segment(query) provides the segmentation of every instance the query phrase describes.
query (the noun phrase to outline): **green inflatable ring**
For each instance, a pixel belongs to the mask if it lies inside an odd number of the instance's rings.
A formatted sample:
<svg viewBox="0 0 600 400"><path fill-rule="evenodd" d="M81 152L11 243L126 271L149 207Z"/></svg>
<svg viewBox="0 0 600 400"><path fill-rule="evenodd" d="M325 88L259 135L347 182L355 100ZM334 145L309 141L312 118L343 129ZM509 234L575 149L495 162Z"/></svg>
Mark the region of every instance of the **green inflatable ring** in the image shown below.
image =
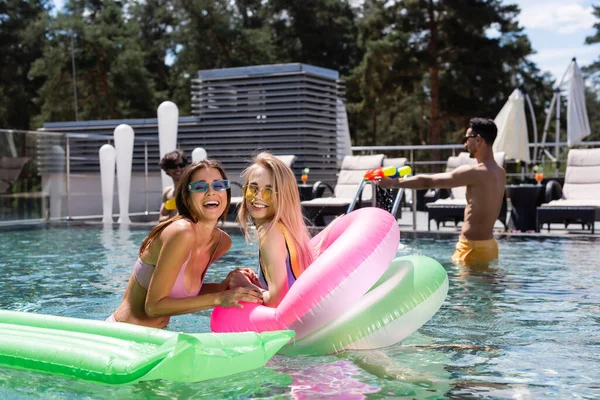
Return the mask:
<svg viewBox="0 0 600 400"><path fill-rule="evenodd" d="M179 382L194 382L217 378L242 372L261 367L284 345L295 336L293 331L276 331L257 334L253 332L235 333L210 333L190 334L137 326L124 323L115 323L9 311L0 311L0 367L34 371L59 375L105 384L117 385L149 380L161 379Z"/></svg>
<svg viewBox="0 0 600 400"><path fill-rule="evenodd" d="M449 286L448 276L443 266L434 259L421 255L396 257L382 276L360 300L337 318L314 332L283 347L279 354L289 355L308 354L315 355L333 353L346 350L355 350L381 348L396 344L420 328L439 310L447 295Z"/></svg>

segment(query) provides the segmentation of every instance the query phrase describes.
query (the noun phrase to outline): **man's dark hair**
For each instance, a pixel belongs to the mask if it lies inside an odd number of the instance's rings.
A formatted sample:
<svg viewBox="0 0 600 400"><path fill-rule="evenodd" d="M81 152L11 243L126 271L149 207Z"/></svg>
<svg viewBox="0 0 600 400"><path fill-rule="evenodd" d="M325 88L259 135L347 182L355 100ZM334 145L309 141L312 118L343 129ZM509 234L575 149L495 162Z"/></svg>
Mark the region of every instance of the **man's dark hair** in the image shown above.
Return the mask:
<svg viewBox="0 0 600 400"><path fill-rule="evenodd" d="M473 134L477 134L481 136L487 144L491 146L494 142L497 136L497 127L494 121L490 119L484 118L472 118L469 122L469 126L472 130Z"/></svg>
<svg viewBox="0 0 600 400"><path fill-rule="evenodd" d="M164 172L169 168L173 168L178 159L181 157L184 163L188 164L187 158L184 152L179 150L175 150L166 154L160 161L160 167Z"/></svg>

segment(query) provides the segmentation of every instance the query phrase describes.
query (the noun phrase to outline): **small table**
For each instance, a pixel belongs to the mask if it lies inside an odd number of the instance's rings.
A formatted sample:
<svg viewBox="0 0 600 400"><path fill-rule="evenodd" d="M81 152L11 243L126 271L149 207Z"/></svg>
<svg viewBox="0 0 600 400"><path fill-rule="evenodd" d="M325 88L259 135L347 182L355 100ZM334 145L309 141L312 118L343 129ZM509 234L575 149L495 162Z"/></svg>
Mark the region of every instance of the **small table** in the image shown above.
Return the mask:
<svg viewBox="0 0 600 400"><path fill-rule="evenodd" d="M522 184L520 185L506 185L507 195L510 198L512 207L510 218L516 230L523 232L537 230L536 213L537 208L543 203L545 190L544 186L533 184Z"/></svg>
<svg viewBox="0 0 600 400"><path fill-rule="evenodd" d="M314 196L313 195L313 185L303 184L299 184L298 187L299 194L300 196L300 200L303 201L311 200L316 197ZM317 194L316 198L318 198L322 196L325 188L325 186L319 186L317 189Z"/></svg>

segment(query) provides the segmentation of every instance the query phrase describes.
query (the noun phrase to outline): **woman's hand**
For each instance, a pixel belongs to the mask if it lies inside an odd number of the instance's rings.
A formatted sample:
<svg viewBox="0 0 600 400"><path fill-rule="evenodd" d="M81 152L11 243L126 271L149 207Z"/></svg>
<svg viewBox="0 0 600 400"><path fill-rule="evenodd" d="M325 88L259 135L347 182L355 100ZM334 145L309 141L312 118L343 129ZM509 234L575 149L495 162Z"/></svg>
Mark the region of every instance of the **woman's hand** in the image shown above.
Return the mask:
<svg viewBox="0 0 600 400"><path fill-rule="evenodd" d="M219 299L219 305L227 308L231 307L244 308L239 302L255 303L261 304L263 303L262 294L259 290L255 289L248 288L242 287L232 289L221 292Z"/></svg>
<svg viewBox="0 0 600 400"><path fill-rule="evenodd" d="M247 286L253 285L260 286L258 282L258 277L252 269L248 268L237 268L229 273L223 283L227 289L231 288Z"/></svg>

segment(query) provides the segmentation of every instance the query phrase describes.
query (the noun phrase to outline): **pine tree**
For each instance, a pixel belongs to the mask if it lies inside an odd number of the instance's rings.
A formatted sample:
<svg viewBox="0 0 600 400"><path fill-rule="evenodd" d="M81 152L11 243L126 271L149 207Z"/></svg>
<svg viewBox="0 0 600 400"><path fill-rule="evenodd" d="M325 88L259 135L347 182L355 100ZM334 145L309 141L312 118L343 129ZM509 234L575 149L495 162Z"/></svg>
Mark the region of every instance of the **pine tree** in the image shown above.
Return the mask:
<svg viewBox="0 0 600 400"><path fill-rule="evenodd" d="M77 105L79 119L83 120L146 117L156 110L156 99L153 83L144 65L144 55L137 37L139 26L135 20L126 17L123 2L107 2L88 0L72 0L67 4L66 11L58 14L50 29L49 38L43 57L37 60L31 70L32 75L45 79L40 92L42 111L37 119L38 123L49 121L74 120L74 101L72 63L74 59L76 73Z"/></svg>
<svg viewBox="0 0 600 400"><path fill-rule="evenodd" d="M31 128L31 120L39 111L37 93L42 83L40 79L33 77L28 73L34 61L42 55L42 50L46 41L46 30L50 18L48 10L50 6L48 0L0 0L0 127L26 130Z"/></svg>

